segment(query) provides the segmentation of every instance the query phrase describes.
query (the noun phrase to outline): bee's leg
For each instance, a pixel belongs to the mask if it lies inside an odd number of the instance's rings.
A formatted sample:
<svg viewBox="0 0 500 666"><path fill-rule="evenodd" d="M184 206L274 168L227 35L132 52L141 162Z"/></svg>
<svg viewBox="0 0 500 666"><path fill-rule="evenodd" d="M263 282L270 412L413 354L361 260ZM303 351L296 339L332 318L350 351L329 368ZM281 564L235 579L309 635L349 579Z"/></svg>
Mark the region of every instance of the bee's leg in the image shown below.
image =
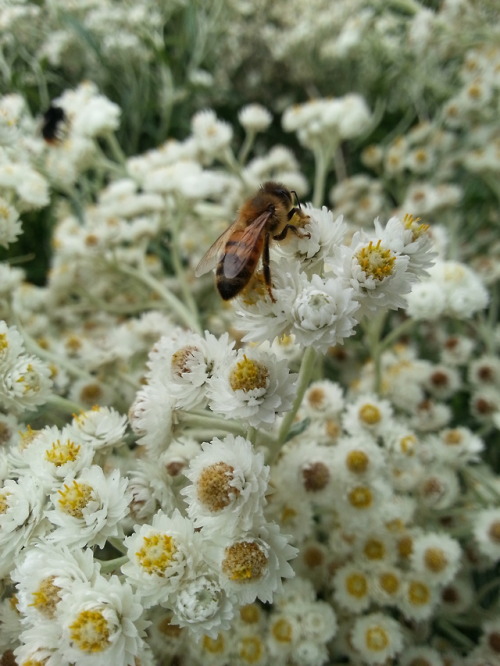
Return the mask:
<svg viewBox="0 0 500 666"><path fill-rule="evenodd" d="M265 236L263 249L262 260L264 279L268 292L272 302L274 303L277 301L274 297L272 292L272 288L270 266L270 254L269 250L270 234L267 233Z"/></svg>
<svg viewBox="0 0 500 666"><path fill-rule="evenodd" d="M273 237L274 240L280 241L285 239L289 231L293 232L298 238L310 238L311 236L310 232L305 232L301 230L295 226L288 223L279 234Z"/></svg>

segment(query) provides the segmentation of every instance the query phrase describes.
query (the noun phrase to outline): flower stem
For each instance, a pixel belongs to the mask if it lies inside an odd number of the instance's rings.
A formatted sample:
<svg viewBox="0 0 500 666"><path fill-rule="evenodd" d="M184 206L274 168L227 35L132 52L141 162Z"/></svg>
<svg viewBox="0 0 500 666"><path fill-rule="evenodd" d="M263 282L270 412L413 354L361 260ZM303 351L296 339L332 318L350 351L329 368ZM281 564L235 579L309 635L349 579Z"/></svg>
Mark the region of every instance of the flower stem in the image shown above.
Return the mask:
<svg viewBox="0 0 500 666"><path fill-rule="evenodd" d="M295 399L291 410L285 416L282 422L276 444L279 451L286 439L302 401L305 392L309 384L315 368L317 355L312 345L306 349L302 358L297 385L297 390Z"/></svg>

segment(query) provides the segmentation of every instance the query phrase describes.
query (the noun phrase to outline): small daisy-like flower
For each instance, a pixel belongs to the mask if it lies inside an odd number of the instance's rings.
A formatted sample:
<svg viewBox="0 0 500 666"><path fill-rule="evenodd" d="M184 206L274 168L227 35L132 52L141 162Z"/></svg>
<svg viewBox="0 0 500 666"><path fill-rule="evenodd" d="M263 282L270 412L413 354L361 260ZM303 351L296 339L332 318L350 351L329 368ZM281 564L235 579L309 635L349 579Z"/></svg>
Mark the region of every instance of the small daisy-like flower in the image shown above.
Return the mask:
<svg viewBox="0 0 500 666"><path fill-rule="evenodd" d="M146 608L159 604L167 604L196 569L203 547L191 521L184 517L176 510L170 517L159 511L153 518L152 524L136 526L133 534L125 539L125 544L129 561L122 566L122 572L136 587Z"/></svg>
<svg viewBox="0 0 500 666"><path fill-rule="evenodd" d="M250 603L258 599L265 603L272 601L273 595L282 589L282 579L292 577L294 573L289 561L296 556L297 550L288 543L288 539L280 533L277 525L273 523L264 523L258 528L233 539L206 542L205 547L208 559L219 576L219 582L228 595L235 597L240 605Z"/></svg>
<svg viewBox="0 0 500 666"><path fill-rule="evenodd" d="M0 490L0 546L2 554L0 565L0 577L3 578L9 574L20 551L27 545L34 534L40 531L45 501L45 493L39 481L35 478L24 476L17 480L5 479Z"/></svg>
<svg viewBox="0 0 500 666"><path fill-rule="evenodd" d="M315 273L310 280L303 273L299 277L299 288L295 300L291 305L290 313L291 323L290 331L295 337L297 343L303 346L312 346L320 352L326 352L328 348L342 343L345 338L352 336L358 321L359 302L355 299L356 295L354 290L346 286L340 278L323 278Z"/></svg>
<svg viewBox="0 0 500 666"><path fill-rule="evenodd" d="M357 398L346 407L343 418L343 426L348 433L352 435L356 435L369 434L375 437L389 432L394 427L393 416L393 411L391 405L388 401L371 394L366 394Z"/></svg>
<svg viewBox="0 0 500 666"><path fill-rule="evenodd" d="M33 410L50 399L52 387L51 371L49 365L35 356L23 353L19 355L13 364L0 380L0 402L8 409L16 411Z"/></svg>
<svg viewBox="0 0 500 666"><path fill-rule="evenodd" d="M188 503L187 512L195 525L227 534L250 530L255 521L262 522L266 488L268 483L269 469L264 463L263 454L254 452L251 443L243 438L230 435L223 440L215 438L209 443L202 444L202 453L191 460L189 468L183 473L192 482L181 491Z"/></svg>
<svg viewBox="0 0 500 666"><path fill-rule="evenodd" d="M387 604L394 605L402 589L402 572L398 567L382 565L374 571L371 582L371 588L370 592L372 600L379 605L383 605Z"/></svg>
<svg viewBox="0 0 500 666"><path fill-rule="evenodd" d="M425 507L439 510L446 509L452 506L457 499L460 493L460 485L457 477L456 472L446 467L440 467L431 471L426 469L416 489L416 493L419 500Z"/></svg>
<svg viewBox="0 0 500 666"><path fill-rule="evenodd" d="M436 439L433 438L432 449L436 459L456 467L472 462L478 462L480 453L484 447L482 439L467 428L463 427L449 428L441 431Z"/></svg>
<svg viewBox="0 0 500 666"><path fill-rule="evenodd" d="M452 397L461 387L462 381L458 372L455 368L449 367L442 365L432 365L429 369L429 374L425 381L424 386L435 399L442 400L446 400Z"/></svg>
<svg viewBox="0 0 500 666"><path fill-rule="evenodd" d="M367 525L371 522L379 521L383 515L385 505L390 502L390 491L386 482L382 479L378 479L366 481L362 480L353 480L349 483L344 484L341 492L339 492L335 498L336 507L342 520L343 525L348 526L351 521L358 521L359 525Z"/></svg>
<svg viewBox="0 0 500 666"><path fill-rule="evenodd" d="M327 380L320 380L312 383L306 391L303 398L302 407L307 415L313 417L331 417L336 415L341 412L344 406L343 388L337 383Z"/></svg>
<svg viewBox="0 0 500 666"><path fill-rule="evenodd" d="M51 490L54 484L66 478L74 477L91 465L94 453L92 446L79 438L71 426L67 426L60 430L54 426L47 426L35 434L30 444L23 452L23 457L34 475L42 481Z"/></svg>
<svg viewBox="0 0 500 666"><path fill-rule="evenodd" d="M139 390L129 411L129 420L132 428L139 437L138 442L145 447L150 455L156 457L168 447L173 435L174 401L168 389L162 382L155 381L146 385Z"/></svg>
<svg viewBox="0 0 500 666"><path fill-rule="evenodd" d="M401 611L408 620L413 620L418 621L428 619L432 615L439 600L439 588L428 580L427 574L410 574L405 575L398 605Z"/></svg>
<svg viewBox="0 0 500 666"><path fill-rule="evenodd" d="M475 518L473 531L476 542L481 553L485 555L489 558L494 561L500 560L500 508L492 508L479 511Z"/></svg>
<svg viewBox="0 0 500 666"><path fill-rule="evenodd" d="M72 426L82 439L89 442L95 450L99 450L121 444L126 429L127 421L126 417L110 407L96 406L90 410L81 413L73 417Z"/></svg>
<svg viewBox="0 0 500 666"><path fill-rule="evenodd" d="M448 366L460 366L464 365L469 361L475 345L474 341L464 336L452 335L445 338L442 345L441 356L442 362Z"/></svg>
<svg viewBox="0 0 500 666"><path fill-rule="evenodd" d="M278 416L291 408L295 391L296 375L290 374L287 362L278 360L273 353L248 348L239 352L235 360L211 379L208 392L210 409L227 417L245 421L250 426L259 427L265 424L272 425Z"/></svg>
<svg viewBox="0 0 500 666"><path fill-rule="evenodd" d="M0 197L0 246L7 248L11 243L15 242L17 238L22 232L22 227L17 210L2 197Z"/></svg>
<svg viewBox="0 0 500 666"><path fill-rule="evenodd" d="M2 373L9 370L15 360L24 350L24 342L22 337L16 327L9 327L4 320L0 320L0 370ZM14 289L13 284L10 288Z"/></svg>
<svg viewBox="0 0 500 666"><path fill-rule="evenodd" d="M409 317L418 321L425 320L433 321L439 318L446 308L446 298L438 283L433 281L428 280L414 285L411 292L407 297L407 303L406 312Z"/></svg>
<svg viewBox="0 0 500 666"><path fill-rule="evenodd" d="M229 629L235 610L233 602L212 575L201 575L196 578L185 582L179 589L175 596L172 606L173 613L172 622L180 627L188 627L191 635L196 638L206 635L215 639L220 631Z"/></svg>
<svg viewBox="0 0 500 666"><path fill-rule="evenodd" d="M418 278L427 274L427 270L433 265L435 256L428 225L420 224L420 219L407 214L402 221L396 217L390 218L383 229L377 218L374 222L377 235L381 239L383 244L400 254L409 256L409 262L407 270L412 273Z"/></svg>
<svg viewBox="0 0 500 666"><path fill-rule="evenodd" d="M94 559L92 549L69 549L66 545L39 543L25 550L22 558L10 576L17 587L18 609L22 614L36 621L41 618L54 619L57 613L59 604L64 595L70 591L72 585L75 581L86 582L93 582L99 574L99 564Z"/></svg>
<svg viewBox="0 0 500 666"><path fill-rule="evenodd" d="M342 438L337 444L332 451L334 475L336 483L350 484L367 480L382 476L386 461L383 451L370 436L365 436L358 434L357 436Z"/></svg>
<svg viewBox="0 0 500 666"><path fill-rule="evenodd" d="M149 369L148 380L152 383L157 382L163 384L174 398L176 407L183 409L190 409L203 406L206 402L206 395L208 383L213 376L218 374L235 356L233 349L234 343L229 341L229 337L227 333L218 338L206 331L204 336L183 331L176 334L162 337L154 346L149 355L148 365Z"/></svg>
<svg viewBox="0 0 500 666"><path fill-rule="evenodd" d="M491 659L498 659L500 656L500 619L490 619L483 623L482 630L482 634L480 642L480 645L487 650L487 654L491 656Z"/></svg>
<svg viewBox="0 0 500 666"><path fill-rule="evenodd" d="M352 645L364 662L371 665L383 664L389 659L393 658L400 653L403 647L403 632L399 623L395 620L387 615L380 613L373 613L368 615L360 617L356 619L350 633Z"/></svg>
<svg viewBox="0 0 500 666"><path fill-rule="evenodd" d="M500 360L497 356L482 355L482 356L472 361L469 366L468 371L468 377L469 381L473 386L478 388L491 387L500 387Z"/></svg>
<svg viewBox="0 0 500 666"><path fill-rule="evenodd" d="M424 646L413 646L406 649L403 654L399 657L399 666L443 666L444 663L441 655L435 648Z"/></svg>
<svg viewBox="0 0 500 666"><path fill-rule="evenodd" d="M268 128L272 121L272 115L266 108L259 104L249 104L242 108L238 114L238 119L243 128L248 132L251 133L263 132Z"/></svg>
<svg viewBox="0 0 500 666"><path fill-rule="evenodd" d="M353 613L360 613L367 608L371 602L370 591L371 585L369 577L363 568L355 564L347 564L336 570L333 580L333 595L336 602L345 609Z"/></svg>
<svg viewBox="0 0 500 666"><path fill-rule="evenodd" d="M416 281L415 275L408 270L410 260L409 256L400 254L392 250L389 242L380 238L368 239L364 233L356 232L353 237L350 247L342 248L344 257L340 268L332 267L336 271L341 270L343 276L354 290L355 296L361 303L360 315L383 308L394 309L405 307L406 303L405 295L411 291L412 283Z"/></svg>
<svg viewBox="0 0 500 666"><path fill-rule="evenodd" d="M454 577L458 569L462 552L458 542L447 535L443 533L432 533L417 536L414 540L410 561L413 570L421 574L425 575L426 580L435 584L445 584L451 581Z"/></svg>
<svg viewBox="0 0 500 666"><path fill-rule="evenodd" d="M107 666L111 664L123 664L123 666L134 666L144 647L145 629L148 623L143 618L143 608L137 595L127 582L121 582L117 575L106 578L100 576L92 583L74 583L70 594L61 602L58 618L62 635L60 649L61 660L67 663L77 663L83 666Z"/></svg>
<svg viewBox="0 0 500 666"><path fill-rule="evenodd" d="M166 466L159 460L139 459L136 465L127 472L129 482L128 486L130 515L128 520L138 523L150 522L159 509L169 515L176 507L176 501L171 484L171 477ZM178 465L179 473L185 466L179 461Z"/></svg>
<svg viewBox="0 0 500 666"><path fill-rule="evenodd" d="M231 126L227 123L217 119L215 112L209 109L198 112L191 118L191 128L196 144L203 153L209 156L215 155L228 147L231 141L233 132Z"/></svg>
<svg viewBox="0 0 500 666"><path fill-rule="evenodd" d="M55 528L47 537L49 541L60 542L80 547L96 545L102 548L110 537L122 538L124 533L122 523L128 513L129 498L127 494L127 479L122 478L118 470L113 470L107 477L100 466L94 465L82 471L76 479L68 479L61 488L51 496L53 509L46 511L46 516Z"/></svg>

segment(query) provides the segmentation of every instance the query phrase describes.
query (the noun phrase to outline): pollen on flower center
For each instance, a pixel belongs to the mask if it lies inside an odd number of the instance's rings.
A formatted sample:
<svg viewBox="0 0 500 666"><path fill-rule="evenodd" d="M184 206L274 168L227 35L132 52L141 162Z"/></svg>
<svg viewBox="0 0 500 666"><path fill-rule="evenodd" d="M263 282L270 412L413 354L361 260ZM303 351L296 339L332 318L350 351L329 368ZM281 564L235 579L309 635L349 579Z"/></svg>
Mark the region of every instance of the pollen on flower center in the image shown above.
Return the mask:
<svg viewBox="0 0 500 666"><path fill-rule="evenodd" d="M78 615L76 619L70 626L70 637L74 645L79 648L82 652L93 653L102 652L108 648L110 644L110 628L106 619L101 611L95 610L83 610Z"/></svg>
<svg viewBox="0 0 500 666"><path fill-rule="evenodd" d="M197 494L199 501L211 511L216 512L221 510L230 504L240 493L239 489L231 485L233 477L234 468L226 463L221 461L203 469L197 481Z"/></svg>
<svg viewBox="0 0 500 666"><path fill-rule="evenodd" d="M411 581L408 592L408 597L412 604L417 605L422 605L427 604L430 598L430 592L428 587L424 583L416 581Z"/></svg>
<svg viewBox="0 0 500 666"><path fill-rule="evenodd" d="M382 627L378 626L368 629L366 636L366 645L370 650L377 651L381 651L386 649L389 644L389 637L386 631Z"/></svg>
<svg viewBox="0 0 500 666"><path fill-rule="evenodd" d="M385 547L383 542L376 539L371 539L366 542L364 549L364 553L367 559L374 560L378 560L382 559L385 555Z"/></svg>
<svg viewBox="0 0 500 666"><path fill-rule="evenodd" d="M3 351L9 347L8 339L6 334L0 334L0 351Z"/></svg>
<svg viewBox="0 0 500 666"><path fill-rule="evenodd" d="M380 281L392 274L396 257L390 249L385 249L381 247L381 239L375 244L371 241L357 252L355 256L361 268L366 275Z"/></svg>
<svg viewBox="0 0 500 666"><path fill-rule="evenodd" d="M346 457L346 465L349 470L353 473L359 474L360 473L364 473L368 467L369 462L369 458L365 452L360 450L353 450L348 453Z"/></svg>
<svg viewBox="0 0 500 666"><path fill-rule="evenodd" d="M289 621L284 618L280 618L278 621L274 622L272 627L271 632L275 640L281 643L291 643L293 636L293 632L292 627Z"/></svg>
<svg viewBox="0 0 500 666"><path fill-rule="evenodd" d="M426 567L430 570L434 572L439 572L446 568L448 561L444 553L441 549L437 548L428 548L425 553L424 559Z"/></svg>
<svg viewBox="0 0 500 666"><path fill-rule="evenodd" d="M61 598L59 593L62 589L54 583L55 576L51 576L41 580L37 590L32 593L33 601L30 605L38 610L41 614L50 619L54 617L55 615L57 604Z"/></svg>
<svg viewBox="0 0 500 666"><path fill-rule="evenodd" d="M259 662L263 654L263 646L262 642L258 636L248 636L242 638L239 643L239 655L245 663L250 664Z"/></svg>
<svg viewBox="0 0 500 666"><path fill-rule="evenodd" d="M6 492L2 492L4 493L0 493L0 514L2 514L6 513L9 507L8 497L10 496L10 493Z"/></svg>
<svg viewBox="0 0 500 666"><path fill-rule="evenodd" d="M370 404L364 404L359 410L358 414L361 421L367 425L374 425L380 422L382 417L380 410L376 405Z"/></svg>
<svg viewBox="0 0 500 666"><path fill-rule="evenodd" d="M216 638L212 638L206 635L203 638L203 648L211 654L220 654L224 652L225 644L223 635L219 634Z"/></svg>
<svg viewBox="0 0 500 666"><path fill-rule="evenodd" d="M80 519L82 518L84 509L94 497L92 486L84 483L73 480L72 485L64 484L64 489L58 491L59 498L58 503L62 511L68 515Z"/></svg>
<svg viewBox="0 0 500 666"><path fill-rule="evenodd" d="M367 593L368 589L368 585L365 576L359 573L353 573L347 578L346 583L346 589L350 595L356 598L363 598Z"/></svg>
<svg viewBox="0 0 500 666"><path fill-rule="evenodd" d="M171 363L172 372L176 376L181 377L185 373L191 372L189 362L193 359L196 352L200 350L195 346L191 345L181 348L172 354Z"/></svg>
<svg viewBox="0 0 500 666"><path fill-rule="evenodd" d="M167 534L156 533L143 538L143 545L141 549L136 552L136 557L139 563L148 574L154 574L160 576L164 576L167 569L170 565L177 551L175 540Z"/></svg>
<svg viewBox="0 0 500 666"><path fill-rule="evenodd" d="M405 214L403 219L403 223L406 228L412 232L412 236L413 240L415 240L427 233L429 229L429 225L425 224L419 224L421 218L412 216L411 214Z"/></svg>
<svg viewBox="0 0 500 666"><path fill-rule="evenodd" d="M266 388L268 383L269 371L265 365L259 362L248 359L245 354L243 359L236 364L230 374L229 380L231 388L235 391L242 390L247 392L256 389Z"/></svg>
<svg viewBox="0 0 500 666"><path fill-rule="evenodd" d="M370 507L373 501L373 496L372 492L370 488L366 486L357 486L351 490L348 494L348 499L350 504L355 508L360 509L364 509Z"/></svg>
<svg viewBox="0 0 500 666"><path fill-rule="evenodd" d="M382 574L379 578L379 583L383 591L387 594L393 595L399 590L400 584L398 577L394 574L390 572L387 572Z"/></svg>
<svg viewBox="0 0 500 666"><path fill-rule="evenodd" d="M225 557L222 563L222 569L226 576L232 581L240 583L251 582L260 578L266 573L268 562L268 558L261 546L253 541L240 541L230 546L225 549Z"/></svg>
<svg viewBox="0 0 500 666"><path fill-rule="evenodd" d="M78 457L81 446L69 439L68 439L62 443L58 440L53 443L51 448L46 451L45 456L46 460L58 467L69 462L74 462Z"/></svg>

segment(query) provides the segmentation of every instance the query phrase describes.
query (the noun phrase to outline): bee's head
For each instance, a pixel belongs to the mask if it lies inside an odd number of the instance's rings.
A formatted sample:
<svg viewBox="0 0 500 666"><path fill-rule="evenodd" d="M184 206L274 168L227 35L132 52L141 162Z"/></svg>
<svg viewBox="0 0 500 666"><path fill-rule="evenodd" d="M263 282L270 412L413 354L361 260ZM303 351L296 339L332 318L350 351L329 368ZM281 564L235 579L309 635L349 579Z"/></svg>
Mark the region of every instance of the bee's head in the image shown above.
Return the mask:
<svg viewBox="0 0 500 666"><path fill-rule="evenodd" d="M282 202L289 209L292 205L292 195L289 189L282 184L270 181L268 181L262 185L262 191L273 195L279 198Z"/></svg>

